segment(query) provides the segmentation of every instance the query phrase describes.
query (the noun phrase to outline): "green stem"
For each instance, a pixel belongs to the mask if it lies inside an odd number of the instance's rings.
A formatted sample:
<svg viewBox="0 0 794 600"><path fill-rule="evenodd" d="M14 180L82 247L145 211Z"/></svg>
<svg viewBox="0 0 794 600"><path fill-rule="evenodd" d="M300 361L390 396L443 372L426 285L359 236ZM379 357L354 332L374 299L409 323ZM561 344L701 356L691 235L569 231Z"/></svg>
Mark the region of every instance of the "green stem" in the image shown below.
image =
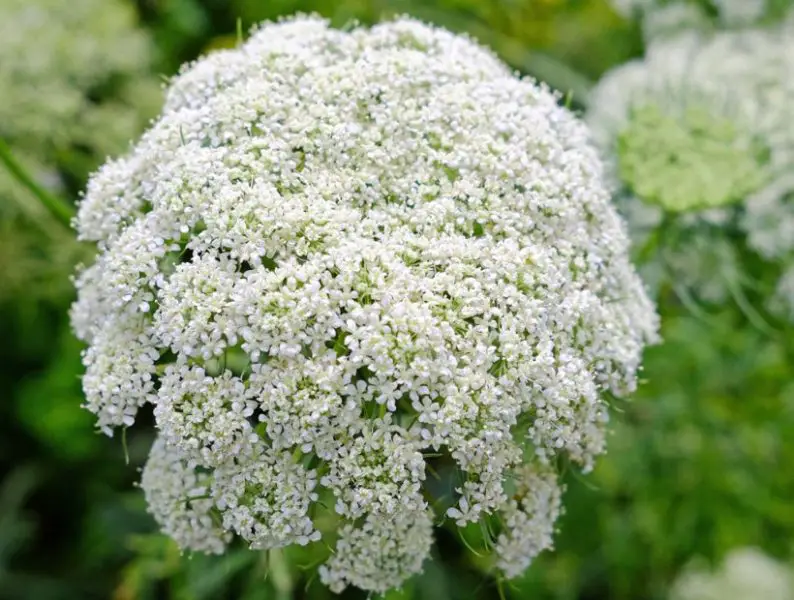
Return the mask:
<svg viewBox="0 0 794 600"><path fill-rule="evenodd" d="M501 576L497 577L496 576L496 581L498 594L500 600L506 600L506 596L504 588L504 584L503 580Z"/></svg>
<svg viewBox="0 0 794 600"><path fill-rule="evenodd" d="M129 452L127 442L127 428L126 426L122 428L122 436L121 438L123 451L126 465L130 464Z"/></svg>
<svg viewBox="0 0 794 600"><path fill-rule="evenodd" d="M294 588L294 582L292 578L287 560L281 549L273 549L268 552L269 571L276 594L277 600L289 600L292 596L292 592Z"/></svg>
<svg viewBox="0 0 794 600"><path fill-rule="evenodd" d="M75 215L75 211L69 204L59 197L49 193L32 178L14 156L10 148L4 140L0 137L0 161L13 178L30 191L45 207L55 218L68 227L71 227L71 220Z"/></svg>

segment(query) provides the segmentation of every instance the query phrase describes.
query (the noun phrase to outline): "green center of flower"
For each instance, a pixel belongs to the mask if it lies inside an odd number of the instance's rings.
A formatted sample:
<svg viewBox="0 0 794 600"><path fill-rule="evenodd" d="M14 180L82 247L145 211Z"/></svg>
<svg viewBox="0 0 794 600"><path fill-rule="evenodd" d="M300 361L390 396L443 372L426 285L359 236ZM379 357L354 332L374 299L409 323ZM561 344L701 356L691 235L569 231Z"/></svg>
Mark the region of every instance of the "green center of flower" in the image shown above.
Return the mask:
<svg viewBox="0 0 794 600"><path fill-rule="evenodd" d="M702 107L689 107L678 116L665 115L658 106L648 105L633 109L628 125L618 138L618 156L620 177L629 189L641 199L674 212L702 209L739 202L765 182L769 151L767 147L735 121L713 113Z"/></svg>

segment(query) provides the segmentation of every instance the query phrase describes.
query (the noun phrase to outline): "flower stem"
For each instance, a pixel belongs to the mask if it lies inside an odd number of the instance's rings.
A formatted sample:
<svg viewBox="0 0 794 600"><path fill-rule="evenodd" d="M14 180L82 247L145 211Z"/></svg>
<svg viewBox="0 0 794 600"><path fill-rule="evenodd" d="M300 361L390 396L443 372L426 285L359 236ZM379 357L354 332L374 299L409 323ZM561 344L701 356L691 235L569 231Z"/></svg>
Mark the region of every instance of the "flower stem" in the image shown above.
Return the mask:
<svg viewBox="0 0 794 600"><path fill-rule="evenodd" d="M287 560L280 549L273 549L268 552L269 566L269 572L274 587L276 591L276 595L279 600L287 600L292 597L292 593L294 585Z"/></svg>
<svg viewBox="0 0 794 600"><path fill-rule="evenodd" d="M11 175L15 179L32 193L56 219L68 227L71 227L71 220L75 215L74 209L60 197L52 194L36 183L14 156L10 148L4 140L0 137L0 162Z"/></svg>

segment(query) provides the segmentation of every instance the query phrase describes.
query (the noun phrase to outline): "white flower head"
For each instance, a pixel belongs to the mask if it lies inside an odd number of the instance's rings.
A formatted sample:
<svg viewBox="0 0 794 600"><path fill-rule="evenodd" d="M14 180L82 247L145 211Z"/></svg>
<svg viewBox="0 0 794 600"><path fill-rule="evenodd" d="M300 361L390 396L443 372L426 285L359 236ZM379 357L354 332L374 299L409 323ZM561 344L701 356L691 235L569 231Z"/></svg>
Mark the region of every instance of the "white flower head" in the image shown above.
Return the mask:
<svg viewBox="0 0 794 600"><path fill-rule="evenodd" d="M688 30L705 31L711 30L713 26L708 16L701 6L695 3L683 2L675 2L653 7L645 12L641 22L643 35L646 43L651 43L655 40L671 37Z"/></svg>
<svg viewBox="0 0 794 600"><path fill-rule="evenodd" d="M712 0L716 7L720 18L723 23L728 26L744 26L758 21L762 19L767 9L767 3L771 4L775 0Z"/></svg>
<svg viewBox="0 0 794 600"><path fill-rule="evenodd" d="M504 530L496 540L496 551L499 567L507 577L516 577L523 573L537 554L552 547L553 541L554 525L561 512L561 499L562 491L555 474L547 470L539 472L534 467L523 467L518 474L516 499L511 500L503 512L506 521Z"/></svg>
<svg viewBox="0 0 794 600"><path fill-rule="evenodd" d="M748 243L763 256L769 259L780 259L794 254L794 172L784 174L748 198L745 204L745 210L742 221L743 228L747 233Z"/></svg>
<svg viewBox="0 0 794 600"><path fill-rule="evenodd" d="M641 200L674 211L698 210L739 202L768 182L774 169L788 158L788 144L777 131L788 110L781 88L772 84L794 65L786 39L779 32L753 31L738 33L725 33L707 36L691 33L651 45L645 58L617 68L604 77L594 92L588 119L602 148L614 158L613 174L621 185Z"/></svg>
<svg viewBox="0 0 794 600"><path fill-rule="evenodd" d="M774 296L769 300L769 308L786 316L790 321L794 321L794 265L788 267L780 278L777 285Z"/></svg>
<svg viewBox="0 0 794 600"><path fill-rule="evenodd" d="M231 537L229 533L220 528L212 518L213 502L209 494L209 486L211 479L207 473L200 473L181 457L177 449L169 446L160 438L155 441L142 473L141 486L145 495L149 510L164 532L175 540L181 548L194 551L217 554L222 553Z"/></svg>
<svg viewBox="0 0 794 600"><path fill-rule="evenodd" d="M641 248L652 242L663 245L662 260L678 282L701 291L700 297L718 301L728 294L742 268L732 258L734 244L723 232L734 229L746 232L748 245L763 256L785 265L791 261L792 247L787 235L792 226L790 170L794 167L794 135L789 124L794 116L794 86L789 75L794 69L794 40L783 26L708 34L690 32L651 44L644 58L621 66L606 75L594 91L588 117L597 141L608 161L612 184L623 204L636 245Z"/></svg>
<svg viewBox="0 0 794 600"><path fill-rule="evenodd" d="M422 510L385 514L372 513L358 526L348 522L340 528L336 552L319 570L320 578L332 591L341 592L349 584L378 593L384 593L390 589L399 587L408 577L420 571L432 545L432 519L428 510Z"/></svg>
<svg viewBox="0 0 794 600"><path fill-rule="evenodd" d="M336 591L348 584L383 592L420 570L433 540L424 476L430 456L464 475L448 515L461 525L504 511L517 531L505 533L505 568L512 576L549 542L559 499L553 486L515 496L505 484L525 468L546 469L555 456L566 455L587 469L604 449L605 389L619 396L633 391L643 346L656 337L657 317L627 257L628 237L612 206L587 129L547 89L516 77L488 51L466 38L404 18L368 29L336 30L319 18L301 17L263 26L241 47L189 65L171 84L164 113L128 156L105 166L90 183L76 222L80 237L99 246L98 261L78 278L78 299L72 311L75 330L87 343L86 401L104 429L131 422L139 405L151 402L163 442L208 477L207 485L223 530L237 534L257 549L306 544L321 538L314 513L333 510L341 537L321 576Z"/></svg>

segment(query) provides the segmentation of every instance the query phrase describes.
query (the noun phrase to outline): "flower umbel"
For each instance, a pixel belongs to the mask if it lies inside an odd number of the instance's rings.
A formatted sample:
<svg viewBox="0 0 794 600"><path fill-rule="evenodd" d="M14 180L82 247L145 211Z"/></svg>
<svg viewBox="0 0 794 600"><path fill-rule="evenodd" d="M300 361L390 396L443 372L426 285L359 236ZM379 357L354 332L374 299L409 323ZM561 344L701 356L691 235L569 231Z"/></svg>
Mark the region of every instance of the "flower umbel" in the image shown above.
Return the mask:
<svg viewBox="0 0 794 600"><path fill-rule="evenodd" d="M103 431L132 423L140 406L152 403L160 435L142 483L159 523L186 549L217 551L230 532L259 549L311 543L332 532L318 530L318 513L332 513L339 540L320 577L336 592L349 584L379 592L396 586L420 569L432 543L431 495L424 483L428 461L451 466L462 474L446 514L460 526L502 513L506 528L496 543L497 567L513 577L550 543L561 491L551 461L564 455L587 469L604 448L605 390L620 396L633 391L642 348L656 336L656 315L628 259L625 228L613 209L588 132L545 88L513 76L491 53L466 38L404 18L369 29L335 30L318 18L304 17L262 27L239 49L217 53L188 66L171 84L164 113L127 157L107 164L91 180L77 220L80 238L98 243L97 262L81 272L72 317L76 332L89 344L83 389ZM203 518L206 506L190 500L191 478L184 469L194 469L196 483L211 500L222 529ZM170 471L158 466L165 460L180 466Z"/></svg>
<svg viewBox="0 0 794 600"><path fill-rule="evenodd" d="M794 87L788 74L794 71L794 55L790 25L783 25L707 34L691 31L650 44L644 58L625 64L606 74L594 91L588 118L598 144L609 161L612 183L628 221L636 245L654 267L661 267L675 286L692 289L694 296L704 301L723 302L731 295L756 324L762 322L747 301L743 288L752 288L751 295L769 298L768 308L778 315L794 302L785 298L776 301L775 283L794 261L794 247L789 240L794 216L791 206L791 172L794 165L794 136L789 125L794 117ZM762 277L757 266L759 256L769 262Z"/></svg>
<svg viewBox="0 0 794 600"><path fill-rule="evenodd" d="M679 211L697 208L708 208L741 201L747 194L756 190L765 178L765 162L768 158L768 150L763 143L751 136L742 136L741 126L724 117L716 116L697 105L685 108L677 118L663 114L659 106L650 104L632 109L628 124L618 137L618 161L621 180L642 200L659 205L669 211Z"/></svg>

